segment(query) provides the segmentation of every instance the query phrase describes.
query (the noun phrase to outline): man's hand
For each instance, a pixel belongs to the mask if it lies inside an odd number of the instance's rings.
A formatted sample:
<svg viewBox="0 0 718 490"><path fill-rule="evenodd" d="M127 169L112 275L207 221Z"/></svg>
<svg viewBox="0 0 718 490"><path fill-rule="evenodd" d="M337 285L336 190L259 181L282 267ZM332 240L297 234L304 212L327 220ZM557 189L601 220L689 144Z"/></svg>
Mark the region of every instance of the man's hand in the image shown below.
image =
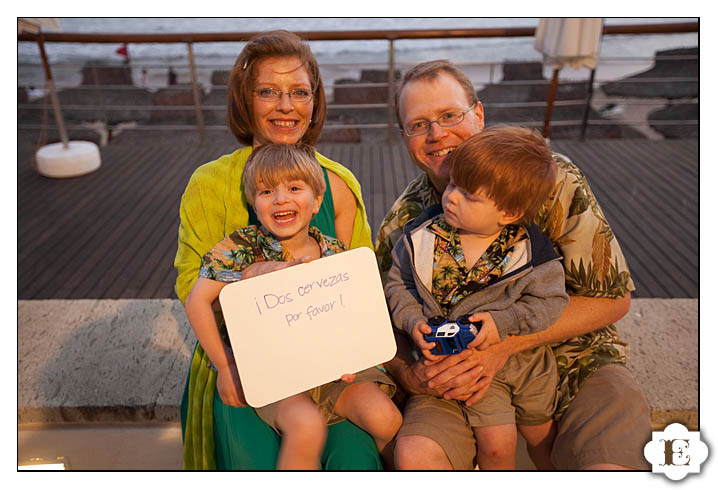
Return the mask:
<svg viewBox="0 0 718 490"><path fill-rule="evenodd" d="M218 370L218 375L216 384L218 392L223 403L226 405L237 407L243 407L247 405L243 392L237 370L236 366L233 361L228 367Z"/></svg>
<svg viewBox="0 0 718 490"><path fill-rule="evenodd" d="M302 263L306 263L311 261L311 257L307 256L304 256L288 262L270 261L255 262L244 269L241 279L243 280L276 271Z"/></svg>
<svg viewBox="0 0 718 490"><path fill-rule="evenodd" d="M464 400L467 406L475 403L483 397L492 381L494 376L504 365L511 353L505 343L501 342L490 347L483 351L472 349L467 349L458 354L447 356L438 362L423 361L428 365L424 373L427 378L427 386L431 389L440 392L443 398L447 399Z"/></svg>
<svg viewBox="0 0 718 490"><path fill-rule="evenodd" d="M479 350L485 350L490 346L501 342L497 327L493 318L489 312L479 312L471 315L469 319L472 323L481 322L481 326L479 331L475 338L468 344L468 348L475 348Z"/></svg>
<svg viewBox="0 0 718 490"><path fill-rule="evenodd" d="M447 399L464 400L471 404L479 400L486 392L495 374L504 364L511 353L506 345L506 341L495 345L484 351L478 351L474 349L466 349L458 354L444 356L438 361L431 361L424 359L414 360L411 354L410 339L404 335L396 335L397 355L385 365L389 372L406 391L412 394L426 394Z"/></svg>

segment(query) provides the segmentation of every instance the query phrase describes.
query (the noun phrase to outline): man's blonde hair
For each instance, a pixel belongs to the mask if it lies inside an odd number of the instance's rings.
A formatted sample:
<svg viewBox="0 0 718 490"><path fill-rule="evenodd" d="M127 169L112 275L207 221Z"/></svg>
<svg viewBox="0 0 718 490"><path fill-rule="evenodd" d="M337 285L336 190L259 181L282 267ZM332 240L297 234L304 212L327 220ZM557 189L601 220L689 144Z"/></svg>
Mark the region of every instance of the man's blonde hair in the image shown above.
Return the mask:
<svg viewBox="0 0 718 490"><path fill-rule="evenodd" d="M303 144L267 144L253 150L245 166L242 179L246 200L250 205L254 205L256 195L259 182L271 187L287 181L300 180L306 182L314 193L315 197L323 196L326 189L324 174L315 156L315 150L312 146Z"/></svg>
<svg viewBox="0 0 718 490"><path fill-rule="evenodd" d="M407 71L395 92L394 97L394 103L395 113L400 130L404 130L400 112L400 101L401 95L405 87L411 82L422 80L434 81L443 73L453 77L459 84L466 95L469 105L474 104L479 102L474 86L468 76L455 64L447 60L441 59L420 63Z"/></svg>

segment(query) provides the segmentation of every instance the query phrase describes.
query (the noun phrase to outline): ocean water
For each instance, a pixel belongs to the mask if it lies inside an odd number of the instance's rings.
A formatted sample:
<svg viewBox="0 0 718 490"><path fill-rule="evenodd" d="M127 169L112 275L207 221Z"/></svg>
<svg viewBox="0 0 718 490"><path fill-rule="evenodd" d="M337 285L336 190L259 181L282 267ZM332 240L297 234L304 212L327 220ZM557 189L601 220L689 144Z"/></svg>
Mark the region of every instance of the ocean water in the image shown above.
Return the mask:
<svg viewBox="0 0 718 490"><path fill-rule="evenodd" d="M284 29L292 31L333 30L375 30L446 28L533 27L538 25L539 18L211 18L60 18L62 32L151 33L184 32L239 32ZM491 81L500 81L500 63L504 61L541 61L540 55L533 47L533 38L490 38L484 39L395 40L395 61L400 64L412 64L431 59L446 58L458 63L498 63L497 67L477 66L465 68L477 85ZM647 69L651 64L649 60L657 50L698 46L698 34L608 36L603 40L600 53L602 61L596 76L602 80L614 79ZM326 84L339 77L358 78L359 67L350 65L356 63L368 67L385 65L388 58L388 43L384 41L319 41L309 43L321 66ZM148 87L166 84L167 67L172 65L182 83L189 80L187 49L185 44L129 44L129 50L134 76L140 82L142 67L148 71ZM102 44L46 43L46 51L58 84L73 85L81 81L79 70L85 61L98 59L119 61L123 59L115 52L120 45ZM230 68L244 43L195 43L193 48L201 85L208 86L212 71ZM41 85L43 79L38 48L35 43L22 42L18 44L18 85ZM606 18L606 25L694 21L694 18ZM586 78L588 70L563 69L562 78ZM611 61L614 57L644 58L643 60Z"/></svg>

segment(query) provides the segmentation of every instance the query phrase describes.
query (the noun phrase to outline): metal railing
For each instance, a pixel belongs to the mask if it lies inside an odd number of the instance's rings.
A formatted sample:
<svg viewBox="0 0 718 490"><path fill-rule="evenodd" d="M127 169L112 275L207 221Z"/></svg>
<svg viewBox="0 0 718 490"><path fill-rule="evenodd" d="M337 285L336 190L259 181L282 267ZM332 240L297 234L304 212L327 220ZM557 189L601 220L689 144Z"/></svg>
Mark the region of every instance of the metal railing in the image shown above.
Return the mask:
<svg viewBox="0 0 718 490"><path fill-rule="evenodd" d="M117 104L108 103L94 104L65 104L61 107L68 111L135 111L179 113L191 111L194 115L194 124L157 124L137 125L132 129L197 129L202 145L206 130L226 129L225 125L205 124L205 113L226 111L226 105L202 104L202 92L197 75L197 67L227 70L228 66L198 65L194 59L193 44L209 42L245 42L258 33L180 33L158 34L55 33L42 32L37 34L25 33L18 35L18 42L34 42L38 44L50 99L55 105L56 128L63 138L65 128L55 89L72 88L76 90L96 91L100 96L105 91L137 90L136 85L71 85L55 84L50 64L45 54L44 43L182 43L187 45L187 65L171 64L177 68L185 68L190 74L191 105ZM395 80L392 75L397 68L414 64L396 62L394 41L414 39L516 37L530 37L534 35L534 28L516 28L451 29L398 30L394 31L315 31L298 33L307 41L330 41L383 40L388 42L386 63L364 63L360 66L386 66L387 82L333 84L326 87L334 93L338 89L371 89L386 90L385 101L372 103L329 103L328 111L379 110L386 112L386 121L378 123L327 123L324 130L355 129L386 129L387 140L391 141L395 128L393 98ZM604 26L603 35L634 34L670 34L698 32L698 22ZM484 105L493 109L530 108L545 107L546 101L525 102L489 102ZM668 78L645 78L621 81L623 83L667 83L698 82L696 77L672 77ZM497 61L481 63L456 63L460 65L485 66L489 71L489 80L481 84L488 86L496 84L495 75L501 66L512 62ZM502 80L502 86L545 85L548 90L549 80ZM571 100L557 100L555 107L587 107L591 100L584 98ZM674 125L698 124L696 120L651 121L652 125ZM646 58L601 58L600 63L635 61L646 61ZM617 124L615 120L592 120L582 123L593 125ZM25 103L17 105L19 110L39 110L38 104ZM552 121L556 127L576 125L576 120ZM696 104L697 98L671 101L675 105ZM20 122L17 129L36 129L41 125ZM188 86L170 86L163 90L188 90ZM210 92L226 86L212 84L206 87ZM539 121L519 121L525 125L540 126ZM649 101L631 101L633 105L656 104ZM592 85L597 86L606 80L592 80ZM58 63L56 67L72 67L72 64ZM623 121L618 124L636 124L640 121ZM87 126L72 125L70 129L79 129ZM593 104L601 103L602 99L593 98ZM351 66L350 62L332 65ZM91 64L84 64L84 68L92 68ZM670 59L687 59L678 56ZM47 111L47 104L41 107Z"/></svg>

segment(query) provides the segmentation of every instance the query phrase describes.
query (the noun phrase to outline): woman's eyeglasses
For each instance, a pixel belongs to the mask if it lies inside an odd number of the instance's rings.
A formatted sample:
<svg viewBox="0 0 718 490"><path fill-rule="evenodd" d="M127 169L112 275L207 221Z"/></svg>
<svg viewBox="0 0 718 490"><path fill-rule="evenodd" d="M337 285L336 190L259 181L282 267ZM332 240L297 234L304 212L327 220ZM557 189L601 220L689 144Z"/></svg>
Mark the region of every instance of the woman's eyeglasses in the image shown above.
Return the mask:
<svg viewBox="0 0 718 490"><path fill-rule="evenodd" d="M282 95L287 94L292 102L303 103L307 102L314 96L311 90L301 88L297 89L293 89L287 92L283 92L273 88L264 88L262 89L258 89L253 91L261 100L269 102L276 102L281 99Z"/></svg>

